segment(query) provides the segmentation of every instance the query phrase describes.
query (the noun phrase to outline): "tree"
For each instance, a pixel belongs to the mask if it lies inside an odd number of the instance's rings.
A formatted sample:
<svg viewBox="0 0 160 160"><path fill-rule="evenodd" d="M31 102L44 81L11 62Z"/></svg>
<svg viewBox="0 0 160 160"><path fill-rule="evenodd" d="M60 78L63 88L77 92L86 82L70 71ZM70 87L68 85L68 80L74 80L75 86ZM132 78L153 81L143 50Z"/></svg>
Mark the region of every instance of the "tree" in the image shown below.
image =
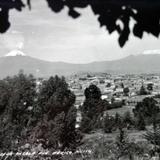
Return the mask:
<svg viewBox="0 0 160 160"><path fill-rule="evenodd" d="M114 129L116 124L115 125L115 121L114 117L110 116L107 114L104 119L104 129L105 133L112 133L113 129Z"/></svg>
<svg viewBox="0 0 160 160"><path fill-rule="evenodd" d="M117 129L124 128L123 118L116 112L114 120L115 120L115 124Z"/></svg>
<svg viewBox="0 0 160 160"><path fill-rule="evenodd" d="M104 80L100 80L99 83L101 84L105 84L105 81Z"/></svg>
<svg viewBox="0 0 160 160"><path fill-rule="evenodd" d="M5 80L0 80L0 92L1 90L0 95L0 113L4 113L3 112L8 104L8 101L10 93L9 94L8 88L9 86L3 81Z"/></svg>
<svg viewBox="0 0 160 160"><path fill-rule="evenodd" d="M76 118L77 112L74 107L75 100L75 96L68 88L68 86L64 78L65 77L60 78L57 76L54 77L50 77L48 80L44 81L40 89L40 92L38 96L38 99L36 107L35 107L33 116L35 119L35 126L31 132L30 135L30 140L33 144L34 143L38 140L43 144L43 147L58 149L63 150L67 148L74 149L75 149L77 145L81 138L81 136L78 131L77 132L75 126L76 122Z"/></svg>
<svg viewBox="0 0 160 160"><path fill-rule="evenodd" d="M111 100L111 104L114 104L115 100L114 96L112 96Z"/></svg>
<svg viewBox="0 0 160 160"><path fill-rule="evenodd" d="M128 96L129 92L129 88L127 87L126 86L123 90L124 95L127 96Z"/></svg>
<svg viewBox="0 0 160 160"><path fill-rule="evenodd" d="M144 99L143 100L142 102L138 102L136 106L135 105L135 109L133 109L134 116L136 117L138 121L138 125L141 126L141 125L144 126L145 121L150 123L150 122L152 123L154 128L156 128L157 124L157 119L160 112L160 110L158 106L157 105L157 101L154 100L154 98L150 98L148 97ZM143 126L142 128L144 128Z"/></svg>
<svg viewBox="0 0 160 160"><path fill-rule="evenodd" d="M108 106L108 102L104 100L87 99L83 104L80 109L82 114L81 130L84 132L90 132L91 130L98 129L98 127L102 126L104 112L107 108Z"/></svg>
<svg viewBox="0 0 160 160"><path fill-rule="evenodd" d="M81 145L82 135L79 129L77 131L75 128L77 113L77 112L76 108L72 106L67 114L67 115L65 120L64 131L61 136L63 145L62 148L63 146L62 150L66 148L70 148L71 150L75 151L78 146Z"/></svg>
<svg viewBox="0 0 160 160"><path fill-rule="evenodd" d="M111 86L111 83L109 81L106 86L108 88L112 87Z"/></svg>
<svg viewBox="0 0 160 160"><path fill-rule="evenodd" d="M146 129L146 125L144 117L142 114L139 114L137 118L137 122L136 125L139 131L140 130L145 130Z"/></svg>
<svg viewBox="0 0 160 160"><path fill-rule="evenodd" d="M32 115L32 111L29 109L33 107L34 103L34 99L36 95L36 85L34 77L31 75L26 75L21 72L19 74L13 77L8 77L0 81L0 96L1 106L0 123L1 127L0 131L1 145L1 149L5 149L7 150L12 148L13 149L12 147L16 148L19 143L24 141L25 138L26 140L28 130L29 130L28 126ZM17 141L19 142L15 144L16 140Z"/></svg>
<svg viewBox="0 0 160 160"><path fill-rule="evenodd" d="M13 77L8 77L0 81L0 102L2 102L0 107L0 138L1 142L0 149L4 151L12 150L16 151L20 149L26 142L33 146L38 143L42 144L44 148L60 149L64 150L69 147L73 152L80 143L82 136L79 131L75 128L77 112L76 108L74 106L75 99L75 95L68 89L68 85L65 81L64 77L60 78L57 76L48 78L49 80L44 81L40 89L40 92L36 93L36 81L32 75L27 76L21 72L17 75Z"/></svg>
<svg viewBox="0 0 160 160"><path fill-rule="evenodd" d="M108 108L109 109L121 108L124 104L125 106L125 100L117 101L116 102L114 97L111 98L111 103Z"/></svg>
<svg viewBox="0 0 160 160"><path fill-rule="evenodd" d="M133 112L136 118L137 115L139 115L139 113L143 115L145 117L152 117L154 114L159 112L160 111L158 105L157 107L157 102L154 98L146 97L148 98L144 98L142 102L138 102L136 106L135 105L135 109L133 109Z"/></svg>
<svg viewBox="0 0 160 160"><path fill-rule="evenodd" d="M96 86L94 85L90 85L89 87L85 89L85 100L83 104L80 108L82 115L81 130L84 132L89 132L94 129L98 127L96 126L101 126L102 121L104 112L107 108L109 104L108 103L106 100L102 100L101 97L101 93L100 89Z"/></svg>
<svg viewBox="0 0 160 160"><path fill-rule="evenodd" d="M122 81L120 84L121 88L124 88L124 85Z"/></svg>
<svg viewBox="0 0 160 160"><path fill-rule="evenodd" d="M130 129L132 125L133 127L134 123L134 122L132 117L129 111L128 111L126 112L125 113L123 118L123 122L127 128L128 129Z"/></svg>
<svg viewBox="0 0 160 160"><path fill-rule="evenodd" d="M66 82L64 77L60 78L56 75L55 77L51 77L47 80L43 81L42 85L40 86L37 103L36 107L34 108L34 112L35 116L43 116L43 114L49 112L48 110L54 109L52 103L55 103L58 98L55 96L59 95L59 99L62 98L64 98L64 94L68 93L68 97L70 93L71 95L72 104L73 104L75 100L75 96L68 90L68 86ZM54 112L55 114L57 113L55 112ZM50 106L51 104L51 108ZM57 99L54 99L55 98Z"/></svg>
<svg viewBox="0 0 160 160"><path fill-rule="evenodd" d="M87 88L86 88L84 93L87 100L88 99L95 99L100 100L101 96L101 92L99 88L95 85L91 85Z"/></svg>
<svg viewBox="0 0 160 160"><path fill-rule="evenodd" d="M152 91L153 89L153 85L154 84L151 83L147 84L147 89L148 91Z"/></svg>
<svg viewBox="0 0 160 160"><path fill-rule="evenodd" d="M119 131L119 134L116 139L116 151L115 149L117 159L119 159L121 157L126 157L130 160L134 160L134 156L137 155L142 155L143 153L143 149L138 145L134 142L129 140L129 139L125 131L123 131L125 130L121 128Z"/></svg>
<svg viewBox="0 0 160 160"><path fill-rule="evenodd" d="M142 85L139 92L139 95L147 95L147 92L144 86Z"/></svg>
<svg viewBox="0 0 160 160"><path fill-rule="evenodd" d="M154 154L158 153L158 158L160 158L160 130L158 129L151 131L147 131L143 136L149 143L153 145L153 149L149 151L151 152L149 153L152 153L152 155L156 155Z"/></svg>
<svg viewBox="0 0 160 160"><path fill-rule="evenodd" d="M156 0L149 1L147 0L142 0L140 1L136 0L116 1L116 2L112 0L110 1L104 1L90 0L86 1L76 0L78 1L69 0L65 1L61 0L46 0L46 1L53 12L57 13L61 11L66 7L69 9L68 14L70 16L73 18L78 18L81 14L74 8L85 8L89 5L94 14L98 16L98 21L101 27L104 25L110 34L114 32L115 31L119 34L119 38L118 40L121 47L124 46L125 43L128 39L131 32L131 30L129 26L131 19L134 19L135 23L133 27L133 32L134 36L141 38L143 37L143 32L151 33L153 36L158 37L160 32L159 28L160 24L159 25L160 11L160 2ZM3 33L7 31L10 26L9 17L9 12L11 9L15 9L18 11L22 11L22 10L25 6L24 2L21 0L16 0L14 1L10 0L1 0L0 9L1 7L0 18L0 32ZM118 20L122 22L124 27L122 29L120 26L117 22ZM31 9L31 0L27 0L27 4L30 9Z"/></svg>

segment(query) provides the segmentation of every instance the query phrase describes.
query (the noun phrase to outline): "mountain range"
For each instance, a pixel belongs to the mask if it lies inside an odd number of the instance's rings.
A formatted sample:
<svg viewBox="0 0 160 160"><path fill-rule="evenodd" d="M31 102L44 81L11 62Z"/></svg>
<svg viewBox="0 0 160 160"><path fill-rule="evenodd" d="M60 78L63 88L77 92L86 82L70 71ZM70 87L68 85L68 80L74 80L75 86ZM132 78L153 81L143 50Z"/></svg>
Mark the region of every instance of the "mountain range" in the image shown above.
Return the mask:
<svg viewBox="0 0 160 160"><path fill-rule="evenodd" d="M0 78L3 78L9 75L10 76L17 74L21 69L24 70L24 73L29 74L31 73L37 77L46 77L57 74L60 75L69 75L79 73L87 72L91 72L122 73L132 74L151 73L160 73L160 54L147 54L131 55L127 57L118 60L94 62L86 64L74 64L62 62L51 62L38 59L25 55L23 52L19 51L13 51L9 53L6 56L0 57Z"/></svg>

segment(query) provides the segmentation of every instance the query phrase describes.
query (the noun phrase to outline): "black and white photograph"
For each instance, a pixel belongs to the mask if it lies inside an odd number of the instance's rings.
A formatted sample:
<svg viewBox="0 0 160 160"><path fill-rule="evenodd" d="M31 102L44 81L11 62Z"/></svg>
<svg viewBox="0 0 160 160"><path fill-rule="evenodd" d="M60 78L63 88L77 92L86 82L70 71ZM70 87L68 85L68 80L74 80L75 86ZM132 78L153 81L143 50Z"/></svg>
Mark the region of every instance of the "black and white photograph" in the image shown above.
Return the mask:
<svg viewBox="0 0 160 160"><path fill-rule="evenodd" d="M160 160L160 0L0 0L0 160Z"/></svg>

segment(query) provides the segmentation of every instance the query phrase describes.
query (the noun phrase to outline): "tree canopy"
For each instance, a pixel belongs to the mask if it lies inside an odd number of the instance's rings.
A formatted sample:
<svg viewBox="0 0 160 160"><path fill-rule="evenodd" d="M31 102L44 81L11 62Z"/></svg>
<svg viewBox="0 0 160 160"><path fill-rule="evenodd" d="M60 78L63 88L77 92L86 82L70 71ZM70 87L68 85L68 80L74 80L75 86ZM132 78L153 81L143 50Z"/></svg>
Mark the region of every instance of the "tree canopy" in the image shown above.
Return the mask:
<svg viewBox="0 0 160 160"><path fill-rule="evenodd" d="M63 150L69 148L75 150L80 143L82 137L79 131L75 128L76 122L77 111L74 105L75 100L75 96L69 89L64 77L61 78L57 76L42 81L40 86L37 86L36 79L31 75L26 75L20 72L19 74L12 77L8 77L0 81L0 139L1 143L0 146L0 150L7 151L14 148L14 150L20 149L25 143L29 143L31 147L38 143L44 145L41 147L46 148L60 149Z"/></svg>
<svg viewBox="0 0 160 160"><path fill-rule="evenodd" d="M160 111L158 106L157 105L157 101L153 99L155 98L146 97L142 102L138 102L134 109L133 110L134 115L136 116L140 114L141 114L145 117L149 117L156 116L154 115L160 112L158 111Z"/></svg>
<svg viewBox="0 0 160 160"><path fill-rule="evenodd" d="M68 15L73 18L78 18L81 14L75 8L85 8L88 6L90 6L94 14L98 16L98 21L101 27L104 25L110 34L115 31L120 35L118 39L120 47L123 47L128 39L131 32L132 32L129 26L131 19L134 19L135 23L133 27L133 32L134 36L141 38L143 37L143 33L146 32L151 34L155 36L155 37L159 37L160 29L160 22L159 24L160 16L160 1L158 0L102 0L100 1L96 0L46 0L50 9L54 12L57 13L61 11L66 7L69 8ZM28 6L31 10L31 0L26 0L24 3L24 0L0 0L0 9L1 7L0 16L0 33L6 32L10 26L9 17L9 13L10 9L15 9L18 11L22 11L23 7ZM122 28L117 22L119 20L122 22L123 26Z"/></svg>
<svg viewBox="0 0 160 160"><path fill-rule="evenodd" d="M80 108L82 115L81 129L84 133L88 133L96 128L96 129L101 126L101 121L105 110L106 110L109 105L107 101L106 100L102 100L101 96L101 92L99 88L95 85L91 84L90 86L86 88L84 92L85 96L85 100L82 106L80 106Z"/></svg>

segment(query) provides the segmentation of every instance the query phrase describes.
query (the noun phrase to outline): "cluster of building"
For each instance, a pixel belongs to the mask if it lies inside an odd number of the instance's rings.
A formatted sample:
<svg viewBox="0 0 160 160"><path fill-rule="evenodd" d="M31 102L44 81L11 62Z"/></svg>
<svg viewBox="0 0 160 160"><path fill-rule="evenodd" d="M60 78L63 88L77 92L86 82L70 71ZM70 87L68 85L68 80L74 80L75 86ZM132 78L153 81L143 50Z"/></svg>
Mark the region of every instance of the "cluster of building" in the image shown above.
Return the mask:
<svg viewBox="0 0 160 160"><path fill-rule="evenodd" d="M114 101L119 101L126 100L126 102L134 105L136 102L140 101L147 96L151 96L158 95L160 94L160 75L148 74L137 75L131 74L133 75L125 74L118 74L120 75L114 74L108 74L103 73L103 74L98 73L96 74L82 74L71 76L67 78L67 81L71 90L75 93L76 97L76 104L77 106L83 103L84 99L85 99L84 94L84 90L91 84L93 84L100 88L102 95L102 99L106 99L110 104L114 97ZM144 87L144 88L148 94L146 95L140 95L139 92L142 86Z"/></svg>

